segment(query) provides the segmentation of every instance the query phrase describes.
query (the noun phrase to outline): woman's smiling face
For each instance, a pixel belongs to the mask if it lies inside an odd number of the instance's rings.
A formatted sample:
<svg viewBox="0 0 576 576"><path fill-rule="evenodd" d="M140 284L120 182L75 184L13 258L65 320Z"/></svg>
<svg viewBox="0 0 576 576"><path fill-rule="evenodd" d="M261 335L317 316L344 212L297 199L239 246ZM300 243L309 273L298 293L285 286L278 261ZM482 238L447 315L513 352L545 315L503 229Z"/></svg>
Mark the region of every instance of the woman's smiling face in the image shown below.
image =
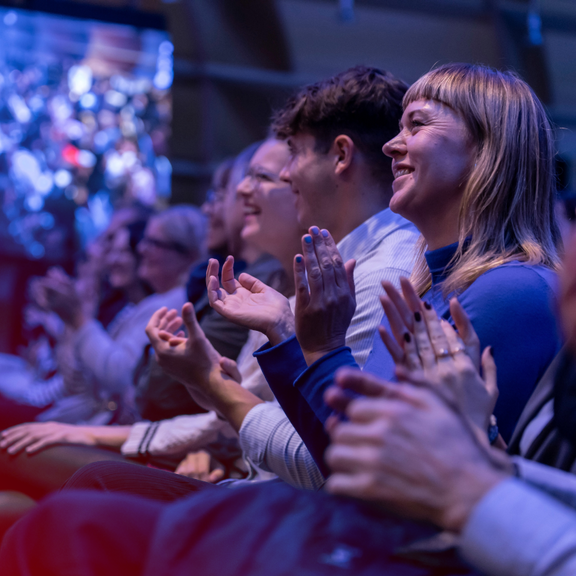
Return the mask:
<svg viewBox="0 0 576 576"><path fill-rule="evenodd" d="M390 209L411 221L422 230L430 218L445 218L447 214L454 214L457 219L463 190L473 165L476 149L465 123L458 113L448 106L433 100L417 100L407 106L402 116L399 134L383 146L383 152L392 159L392 168L394 176L393 189L393 196L390 202Z"/></svg>

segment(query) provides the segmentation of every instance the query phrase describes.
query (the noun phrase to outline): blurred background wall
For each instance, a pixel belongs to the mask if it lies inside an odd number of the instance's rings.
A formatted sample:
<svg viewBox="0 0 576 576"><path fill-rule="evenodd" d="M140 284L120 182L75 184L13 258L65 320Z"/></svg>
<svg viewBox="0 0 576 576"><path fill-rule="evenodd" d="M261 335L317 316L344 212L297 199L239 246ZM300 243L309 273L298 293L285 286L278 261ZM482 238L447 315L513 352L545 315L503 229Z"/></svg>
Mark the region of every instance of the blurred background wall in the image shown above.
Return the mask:
<svg viewBox="0 0 576 576"><path fill-rule="evenodd" d="M111 44L117 56L138 49L147 50L152 67L160 62L162 38L153 35L165 29L174 47L167 52L171 87L146 93L146 102L154 104L155 125L146 124L148 132L158 131L140 179L145 185L147 171L158 179L171 177L171 186L156 184L162 202L202 204L215 164L265 135L271 111L300 85L331 75L357 63L383 67L410 83L435 65L453 61L478 62L516 71L529 82L547 106L557 129L559 152L559 187L568 192L576 187L576 0L73 0L0 0L4 25L0 34L7 43L6 27L12 26L9 12L22 10L127 25L155 31L147 40L101 33L91 36L92 53L84 58L101 58L97 48ZM16 351L21 308L14 304L15 295L24 302L27 277L42 273L55 262L72 271L73 259L83 240L76 238L77 245L61 258L56 250L15 255L0 249L0 351ZM0 188L11 167L3 167L0 149ZM75 196L76 210L83 207L83 198ZM68 160L77 152L67 148ZM53 29L53 36L67 34Z"/></svg>

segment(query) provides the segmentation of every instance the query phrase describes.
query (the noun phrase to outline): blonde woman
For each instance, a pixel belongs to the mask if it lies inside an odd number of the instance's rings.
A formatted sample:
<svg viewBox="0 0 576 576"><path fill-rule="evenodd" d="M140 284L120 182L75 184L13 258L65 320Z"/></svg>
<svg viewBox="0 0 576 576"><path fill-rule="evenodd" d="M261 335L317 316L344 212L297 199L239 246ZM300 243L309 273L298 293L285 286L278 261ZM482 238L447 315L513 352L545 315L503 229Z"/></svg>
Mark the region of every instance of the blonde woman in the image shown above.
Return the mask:
<svg viewBox="0 0 576 576"><path fill-rule="evenodd" d="M414 223L421 233L412 280L423 300L437 310L440 316L450 321L449 297L457 295L484 347L491 345L499 371L500 398L494 410L502 436L507 440L536 383L561 347L554 315L555 299L554 289L560 236L554 217L555 176L553 132L541 103L527 84L514 75L477 65L449 64L424 75L406 93L400 133L382 148L391 159L394 178L390 208ZM337 282L341 259L328 232L313 228L303 239L303 257L297 256L294 264L298 297L295 316L296 336L259 353L259 362L273 389L294 389L294 404L305 400L322 422L331 412L322 399L338 365L355 363L341 337L328 337L318 328L331 325L334 333L344 334L352 297L346 282ZM388 297L384 297L384 334L396 336L395 358L385 349L378 332L364 370L389 379L394 377L394 361L403 362L403 339L410 338L414 321L420 321L420 313L402 318L395 312ZM301 425L298 431L310 449L316 439ZM323 462L323 446L311 451ZM307 278L323 278L309 289ZM302 423L291 405L291 421Z"/></svg>

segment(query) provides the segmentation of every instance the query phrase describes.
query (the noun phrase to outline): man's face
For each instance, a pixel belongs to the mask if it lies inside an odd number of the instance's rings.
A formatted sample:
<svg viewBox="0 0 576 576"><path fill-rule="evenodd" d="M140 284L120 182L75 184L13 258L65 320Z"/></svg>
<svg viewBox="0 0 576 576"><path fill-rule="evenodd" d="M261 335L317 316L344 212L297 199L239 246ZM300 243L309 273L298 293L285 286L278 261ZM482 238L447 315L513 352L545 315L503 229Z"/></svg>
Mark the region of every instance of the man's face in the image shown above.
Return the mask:
<svg viewBox="0 0 576 576"><path fill-rule="evenodd" d="M313 225L323 228L329 228L331 223L329 215L333 212L332 201L336 185L335 175L334 171L336 160L330 152L326 154L316 151L316 141L313 135L305 133L299 133L288 138L287 142L290 154L289 160L280 174L280 178L290 184L295 197L295 203L298 221L302 228L306 229Z"/></svg>

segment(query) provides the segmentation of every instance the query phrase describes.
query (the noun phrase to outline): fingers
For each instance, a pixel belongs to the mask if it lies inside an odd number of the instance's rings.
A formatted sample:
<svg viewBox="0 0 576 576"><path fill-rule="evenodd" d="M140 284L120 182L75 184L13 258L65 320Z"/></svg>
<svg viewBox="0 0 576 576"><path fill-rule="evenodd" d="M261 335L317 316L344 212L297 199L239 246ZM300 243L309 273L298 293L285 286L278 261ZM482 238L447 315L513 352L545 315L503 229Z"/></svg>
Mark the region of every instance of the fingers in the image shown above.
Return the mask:
<svg viewBox="0 0 576 576"><path fill-rule="evenodd" d="M345 266L346 275L349 288L353 298L355 299L355 291L354 272L356 264L356 260L352 259L347 261L344 266Z"/></svg>
<svg viewBox="0 0 576 576"><path fill-rule="evenodd" d="M242 273L239 277L238 281L241 286L247 290L253 293L261 293L268 289L269 290L273 290L263 282L247 273ZM237 288L235 287L233 291Z"/></svg>
<svg viewBox="0 0 576 576"><path fill-rule="evenodd" d="M460 336L466 347L468 353L472 359L476 367L478 367L480 362L480 343L479 339L467 314L457 298L452 298L450 301L450 313Z"/></svg>
<svg viewBox="0 0 576 576"><path fill-rule="evenodd" d="M310 301L310 297L305 265L303 255L297 254L294 259L293 266L295 287L296 305L296 310L302 310L306 308Z"/></svg>
<svg viewBox="0 0 576 576"><path fill-rule="evenodd" d="M402 364L405 360L405 356L404 351L402 348L390 333L386 330L384 326L379 326L378 330L381 338L384 344L392 357L395 364Z"/></svg>
<svg viewBox="0 0 576 576"><path fill-rule="evenodd" d="M387 295L384 295L379 298L391 329L393 335L400 346L403 346L404 334L409 331L407 327L393 302Z"/></svg>
<svg viewBox="0 0 576 576"><path fill-rule="evenodd" d="M221 277L221 281L222 287L229 293L233 293L236 289L236 281L234 275L234 256L228 256L222 267Z"/></svg>
<svg viewBox="0 0 576 576"><path fill-rule="evenodd" d="M453 357L458 354L466 354L466 348L462 340L448 321L442 319L440 323L447 341L450 354Z"/></svg>
<svg viewBox="0 0 576 576"><path fill-rule="evenodd" d="M392 383L387 382L371 374L355 369L343 369L338 370L335 376L335 382L337 386L343 389L352 391L359 395L370 397L394 397L397 385Z"/></svg>
<svg viewBox="0 0 576 576"><path fill-rule="evenodd" d="M444 360L450 356L448 341L447 339L439 318L435 310L429 303L425 302L423 308L423 312L429 337L436 359L440 362Z"/></svg>
<svg viewBox="0 0 576 576"><path fill-rule="evenodd" d="M343 261L340 253L329 231L323 228L318 235L313 234L314 244L319 261L324 273L330 278L330 274L333 274L336 286L343 288L350 288L350 279L348 275L346 266ZM355 261L352 267L352 272L355 265ZM353 287L353 276L352 278L352 285ZM352 293L354 292L352 287Z"/></svg>
<svg viewBox="0 0 576 576"><path fill-rule="evenodd" d="M174 320L174 319L178 317L178 313L175 309L171 309L161 317L157 327L158 330L169 331L169 326ZM180 326L178 324L176 327Z"/></svg>
<svg viewBox="0 0 576 576"><path fill-rule="evenodd" d="M321 271L313 244L312 235L308 234L302 237L302 251L310 293L310 297L318 299L322 298L323 286L322 270Z"/></svg>
<svg viewBox="0 0 576 576"><path fill-rule="evenodd" d="M236 382L240 384L242 381L242 376L235 361L229 358L225 357L221 357L219 362L221 370Z"/></svg>
<svg viewBox="0 0 576 576"><path fill-rule="evenodd" d="M210 280L210 278L215 277L218 282L219 287L219 270L220 266L217 260L211 258L209 260L206 272L206 283L208 287Z"/></svg>
<svg viewBox="0 0 576 576"><path fill-rule="evenodd" d="M492 347L487 347L484 351L482 355L481 361L483 377L487 391L494 402L494 405L499 393L497 382L497 370L495 360L494 360Z"/></svg>
<svg viewBox="0 0 576 576"><path fill-rule="evenodd" d="M394 306L405 327L412 332L413 330L413 313L420 309L420 301L418 298L418 308L415 310L411 310L408 306L402 295L389 281L382 281L382 285L388 297Z"/></svg>
<svg viewBox="0 0 576 576"><path fill-rule="evenodd" d="M326 390L324 394L324 399L325 403L338 413L343 414L345 413L348 406L353 399L353 397L345 390L337 386L332 386Z"/></svg>
<svg viewBox="0 0 576 576"><path fill-rule="evenodd" d="M215 469L209 474L208 478L208 482L212 483L216 483L222 479L223 479L225 474L224 470L220 469Z"/></svg>
<svg viewBox="0 0 576 576"><path fill-rule="evenodd" d="M415 290L409 279L405 277L400 277L400 283L403 297L407 305L412 312L413 313L420 310L421 304L421 300Z"/></svg>
<svg viewBox="0 0 576 576"><path fill-rule="evenodd" d="M159 327L162 320L164 316L168 311L167 307L163 307L153 313L145 329L145 331L150 340L154 336Z"/></svg>
<svg viewBox="0 0 576 576"><path fill-rule="evenodd" d="M210 305L213 308L218 312L221 312L223 304L225 292L220 289L220 283L217 276L212 275L208 278L207 285L207 293Z"/></svg>

